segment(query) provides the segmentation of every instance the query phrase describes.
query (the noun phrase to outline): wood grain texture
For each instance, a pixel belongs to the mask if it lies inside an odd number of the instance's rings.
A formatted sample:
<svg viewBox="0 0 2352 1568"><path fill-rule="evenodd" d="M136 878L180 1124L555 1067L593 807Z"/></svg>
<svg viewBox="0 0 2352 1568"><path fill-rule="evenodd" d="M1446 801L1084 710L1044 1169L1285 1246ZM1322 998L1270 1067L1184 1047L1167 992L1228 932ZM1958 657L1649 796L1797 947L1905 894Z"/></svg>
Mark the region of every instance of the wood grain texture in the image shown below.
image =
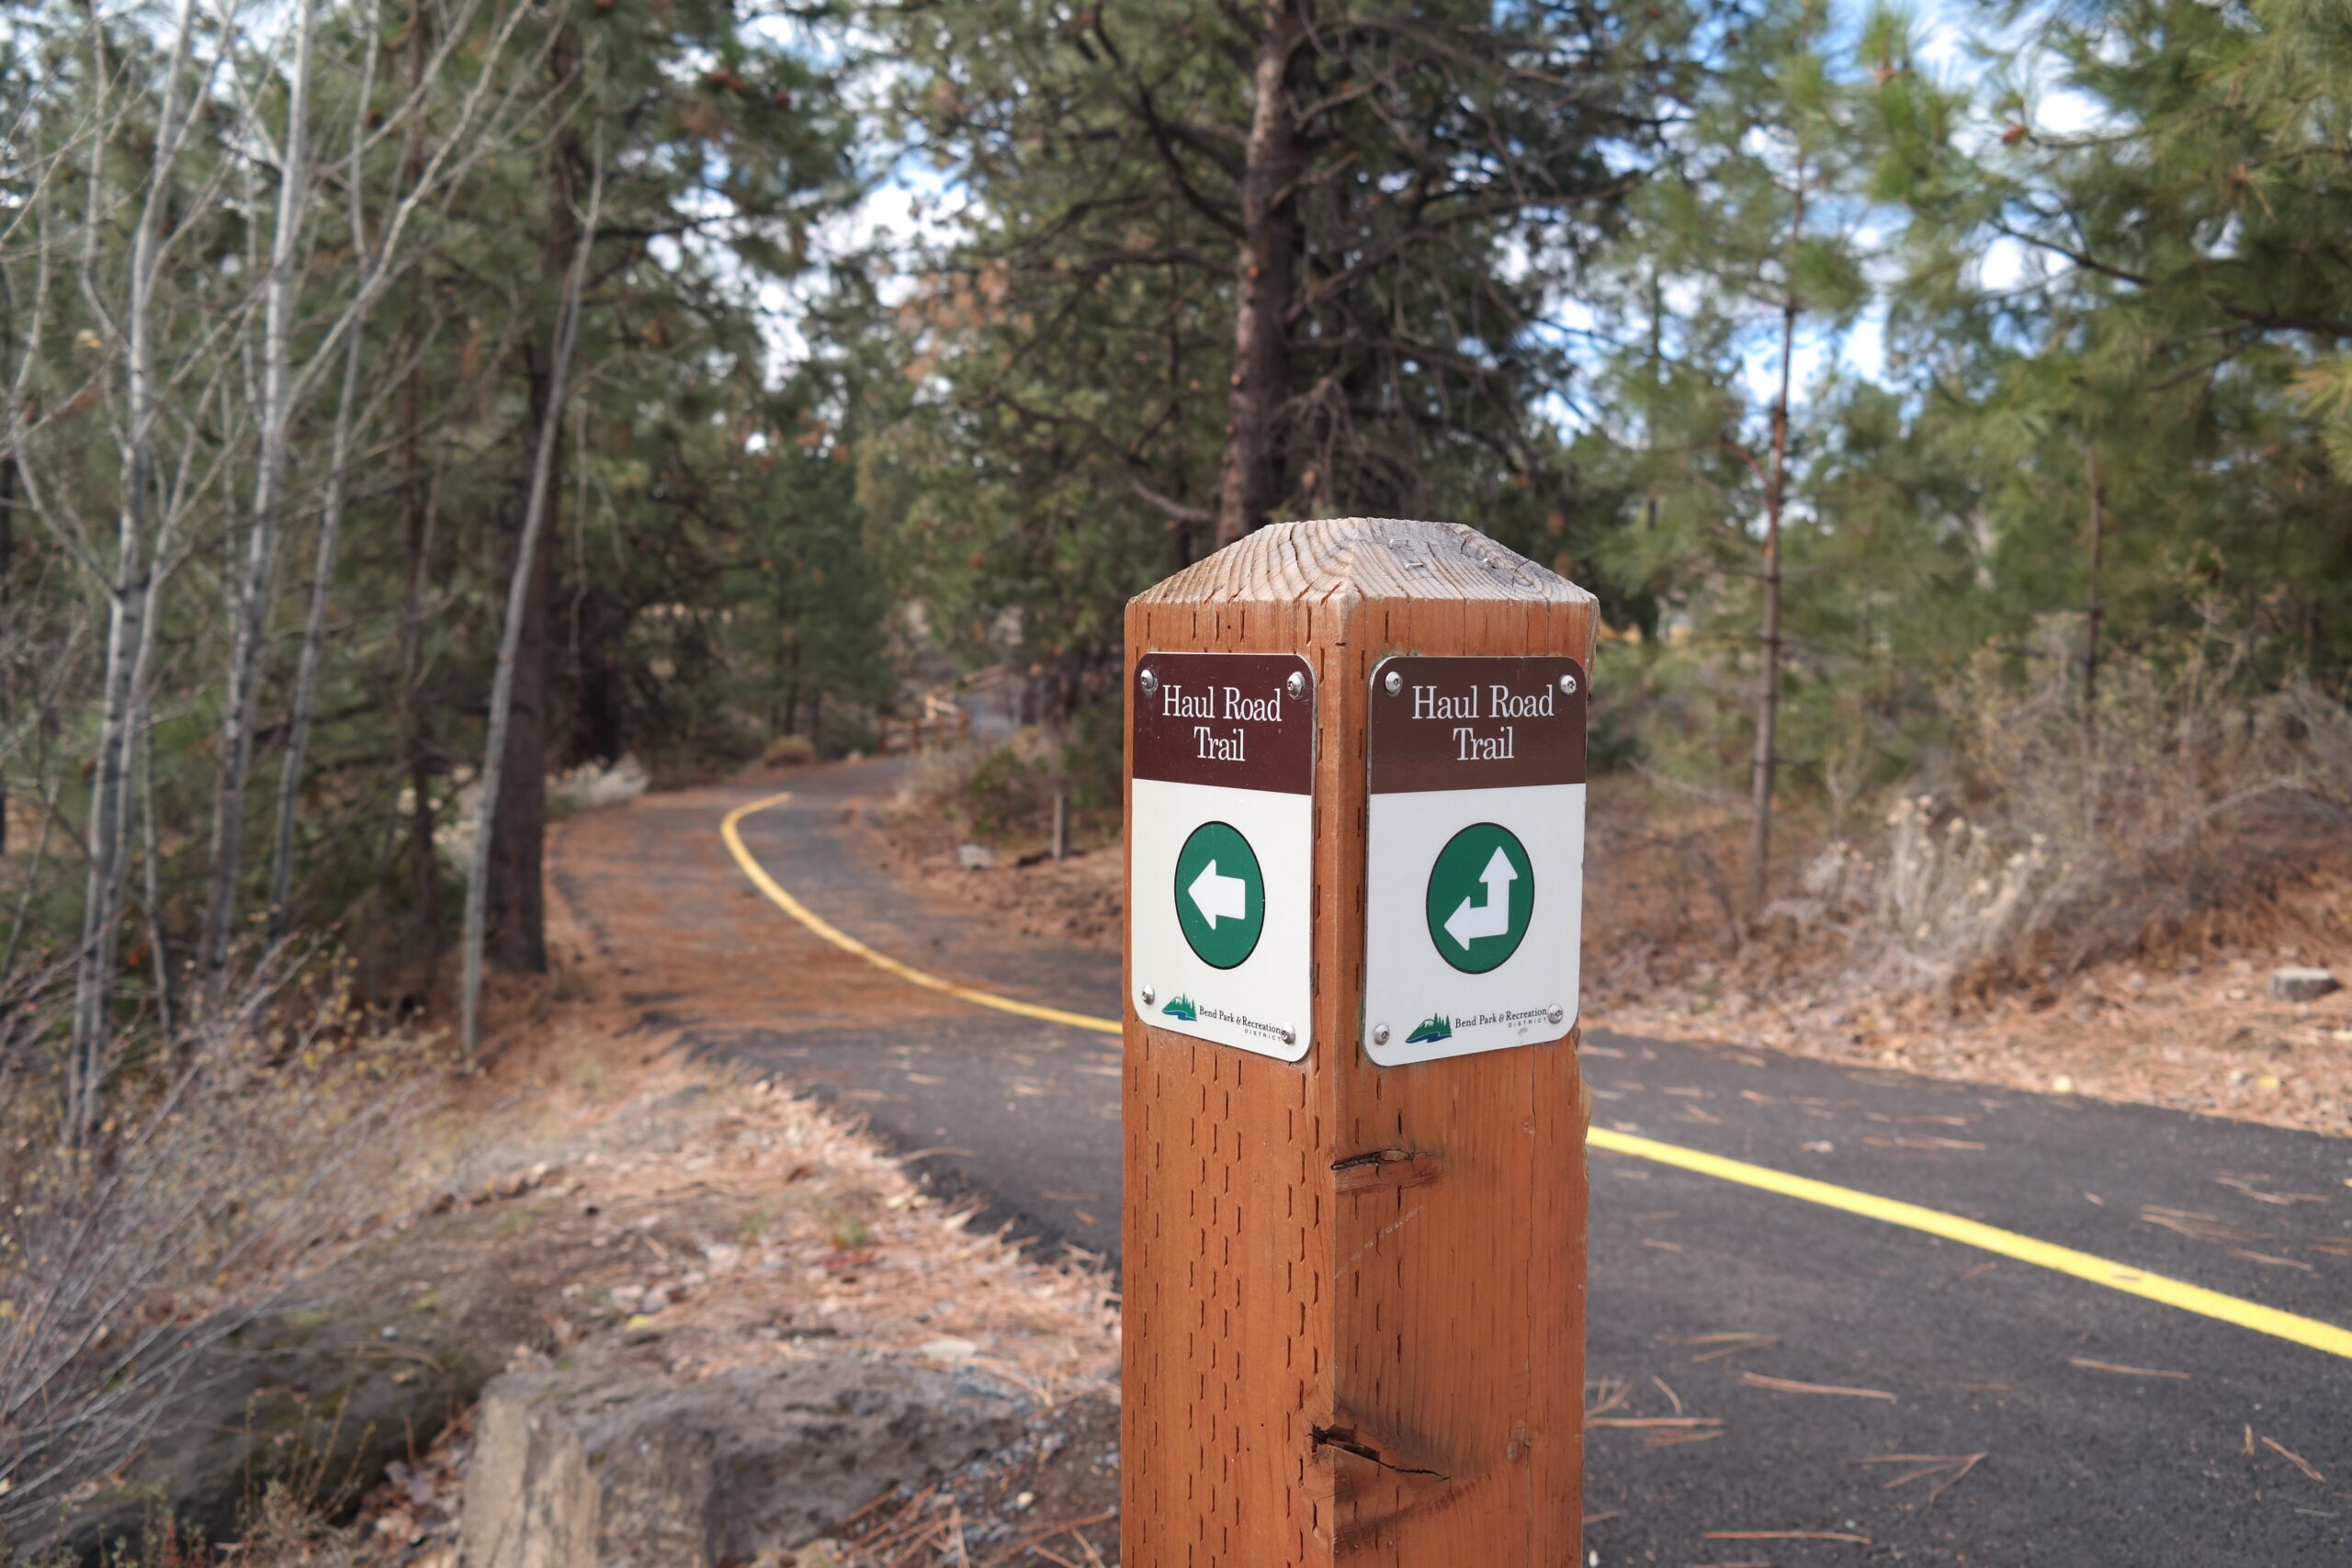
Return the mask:
<svg viewBox="0 0 2352 1568"><path fill-rule="evenodd" d="M1153 650L1298 651L1317 671L1314 1049L1297 1065L1217 1047L1125 1017L1123 1559L1129 1568L1270 1568L1340 1563L1402 1568L1568 1568L1579 1560L1585 1291L1585 1103L1573 1032L1560 1043L1381 1069L1362 1051L1366 728L1371 669L1387 654L1571 654L1590 667L1599 626L1595 600L1575 585L1460 525L1352 518L1269 526L1137 596L1126 612L1126 673Z"/></svg>

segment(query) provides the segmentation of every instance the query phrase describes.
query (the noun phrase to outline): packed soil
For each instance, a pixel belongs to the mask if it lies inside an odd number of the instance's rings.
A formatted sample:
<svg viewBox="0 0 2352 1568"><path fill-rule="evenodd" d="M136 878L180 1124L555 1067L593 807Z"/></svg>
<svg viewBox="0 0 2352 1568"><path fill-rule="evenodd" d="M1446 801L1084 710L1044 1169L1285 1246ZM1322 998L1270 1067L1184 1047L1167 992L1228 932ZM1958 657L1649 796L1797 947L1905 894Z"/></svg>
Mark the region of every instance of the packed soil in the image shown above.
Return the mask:
<svg viewBox="0 0 2352 1568"><path fill-rule="evenodd" d="M902 793L876 799L858 818L856 851L871 867L937 897L986 910L996 923L1026 936L1048 937L1104 952L1117 952L1121 943L1125 868L1123 843L1116 838L1074 846L1061 861L1035 849L989 849L989 865L975 870L962 857L971 837L958 814Z"/></svg>
<svg viewBox="0 0 2352 1568"><path fill-rule="evenodd" d="M1974 976L1955 987L1891 981L1869 958L1873 933L1781 919L1753 936L1741 933L1733 884L1746 827L1736 812L1702 802L1679 802L1644 780L1614 777L1596 782L1590 794L1583 961L1584 1020L1591 1029L1763 1047L1816 1059L1902 1069L1937 1077L2166 1107L2335 1134L2352 1134L2352 853L2340 845L2246 882L2192 928L2158 933L2128 956L2080 967ZM1121 938L1124 856L1115 841L1061 863L1001 856L988 869L967 869L957 854L966 833L949 802L879 800L862 818L865 852L876 867L1035 933L1115 952ZM2312 1003L2273 1001L2266 989L2269 971L2290 964L2330 968L2348 987ZM1800 866L1821 843L1800 821L1783 830L1784 862Z"/></svg>

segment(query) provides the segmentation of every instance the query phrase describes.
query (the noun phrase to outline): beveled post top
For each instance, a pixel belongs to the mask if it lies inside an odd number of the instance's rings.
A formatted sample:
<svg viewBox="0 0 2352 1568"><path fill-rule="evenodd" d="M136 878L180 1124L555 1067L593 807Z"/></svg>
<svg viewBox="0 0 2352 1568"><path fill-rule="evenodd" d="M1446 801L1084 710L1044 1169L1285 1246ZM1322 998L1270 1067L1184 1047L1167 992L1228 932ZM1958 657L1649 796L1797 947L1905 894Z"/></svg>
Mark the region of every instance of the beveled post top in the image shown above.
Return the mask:
<svg viewBox="0 0 2352 1568"><path fill-rule="evenodd" d="M1338 605L1368 601L1430 600L1593 605L1594 596L1556 573L1490 540L1464 525L1414 520L1344 518L1275 524L1261 528L1137 595L1130 604L1311 602Z"/></svg>

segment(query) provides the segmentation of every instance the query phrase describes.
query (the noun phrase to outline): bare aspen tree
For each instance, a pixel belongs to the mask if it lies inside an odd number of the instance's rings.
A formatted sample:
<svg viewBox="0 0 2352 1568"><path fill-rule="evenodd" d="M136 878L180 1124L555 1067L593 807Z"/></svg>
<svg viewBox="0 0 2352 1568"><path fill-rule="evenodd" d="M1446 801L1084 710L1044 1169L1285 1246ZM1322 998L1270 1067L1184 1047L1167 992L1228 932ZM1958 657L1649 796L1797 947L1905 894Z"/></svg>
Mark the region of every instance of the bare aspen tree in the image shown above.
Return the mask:
<svg viewBox="0 0 2352 1568"><path fill-rule="evenodd" d="M304 0L297 23L296 56L270 263L254 389L260 430L250 528L232 614L214 820L212 876L200 946L208 996L217 998L234 929L243 857L243 830L257 725L256 703L277 557L285 533L287 473L293 424L335 364L344 368L320 517L322 533L300 655L271 859L271 910L281 909L291 877L291 807L308 743L335 547L347 487L366 326L376 305L417 257L415 231L443 210L472 169L511 130L522 75L499 67L528 7L519 3L504 8L483 46L473 83L430 156L400 160L404 174L372 239L368 235L363 159L374 140L398 131L413 151L423 135L425 109L445 64L470 38L479 4L471 0L451 17L401 101L377 122L367 108L380 40L381 11L371 4L362 14L363 81L347 153L352 243L359 259L356 280L326 321L309 357L297 367L284 328L303 281L292 263L300 242L308 186L306 135L314 0Z"/></svg>
<svg viewBox="0 0 2352 1568"><path fill-rule="evenodd" d="M131 754L141 726L145 678L152 653L161 558L182 506L158 513L161 475L157 436L164 401L158 356L162 285L170 243L162 224L177 169L199 119L205 96L193 64L196 0L182 0L164 74L163 93L121 290L108 301L100 273L100 231L107 211L106 154L115 128L107 117L112 73L102 22L93 10L88 27L93 84L98 101L88 148L86 199L81 238L80 281L93 315L107 326L120 356L123 389L118 430L120 485L114 549L104 574L108 620L86 847L89 863L73 1013L74 1060L66 1130L69 1140L82 1143L101 1120L100 1095L109 1065L107 1006L115 976L118 933L128 873Z"/></svg>
<svg viewBox="0 0 2352 1568"><path fill-rule="evenodd" d="M241 575L234 590L220 741L220 778L213 825L213 876L200 953L207 998L217 1001L225 964L239 865L246 781L251 769L255 694L283 518L284 492L292 427L291 336L300 280L296 260L304 231L310 183L308 125L317 0L297 0L283 146L269 150L279 171L275 220L264 290L256 419L258 437L252 512ZM257 108L249 115L252 135L267 143Z"/></svg>
<svg viewBox="0 0 2352 1568"><path fill-rule="evenodd" d="M365 316L348 334L331 442L309 604L296 673L288 742L283 755L270 860L267 939L273 945L282 938L292 874L297 807L315 705L351 452L365 343ZM369 0L362 11L363 55L357 74L347 153L346 191L353 247L360 250L368 243L364 159L380 37L380 8ZM410 117L407 142L413 147L421 117ZM411 159L403 155L400 165L407 171Z"/></svg>

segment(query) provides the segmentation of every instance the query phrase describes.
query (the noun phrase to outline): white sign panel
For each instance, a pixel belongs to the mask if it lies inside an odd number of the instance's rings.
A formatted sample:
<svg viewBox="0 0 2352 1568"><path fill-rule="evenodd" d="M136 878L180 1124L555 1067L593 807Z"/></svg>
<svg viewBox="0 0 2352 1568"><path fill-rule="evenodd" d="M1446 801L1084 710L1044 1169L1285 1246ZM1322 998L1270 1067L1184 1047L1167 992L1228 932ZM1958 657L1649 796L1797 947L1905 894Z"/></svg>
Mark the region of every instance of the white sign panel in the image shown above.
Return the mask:
<svg viewBox="0 0 2352 1568"><path fill-rule="evenodd" d="M1376 1064L1395 1066L1562 1039L1577 1020L1585 805L1586 677L1568 658L1396 658L1384 660L1373 674L1369 739L1364 1046Z"/></svg>
<svg viewBox="0 0 2352 1568"><path fill-rule="evenodd" d="M1310 1045L1314 716L1314 676L1304 660L1290 655L1153 653L1139 660L1131 689L1132 769L1129 805L1129 1000L1142 1022L1284 1060L1302 1060Z"/></svg>

